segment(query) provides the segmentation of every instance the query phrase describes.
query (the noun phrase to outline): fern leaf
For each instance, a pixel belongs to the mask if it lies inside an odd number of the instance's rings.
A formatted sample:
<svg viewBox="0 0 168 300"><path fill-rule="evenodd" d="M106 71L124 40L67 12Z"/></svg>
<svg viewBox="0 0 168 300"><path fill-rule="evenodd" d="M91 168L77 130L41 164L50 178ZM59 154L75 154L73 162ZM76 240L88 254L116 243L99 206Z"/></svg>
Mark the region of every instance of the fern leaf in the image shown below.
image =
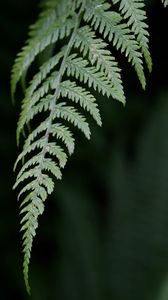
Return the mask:
<svg viewBox="0 0 168 300"><path fill-rule="evenodd" d="M43 97L47 94L50 89L50 85L56 80L58 74L56 73L58 72L54 72L43 84L43 85L38 88L33 94L33 95L27 98L27 97L23 99L22 108L22 110L19 119L17 129L17 144L19 144L20 136L26 123L28 123L28 120L31 120L36 113L37 115L38 109L38 107L34 108L35 104L40 100L42 103L42 97ZM31 102L30 100L31 98Z"/></svg>
<svg viewBox="0 0 168 300"><path fill-rule="evenodd" d="M100 115L97 105L95 97L83 88L76 85L76 83L68 80L61 83L60 88L60 93L63 98L67 97L71 100L77 103L80 103L80 106L87 110L93 117L99 126L103 125L102 124Z"/></svg>
<svg viewBox="0 0 168 300"><path fill-rule="evenodd" d="M48 158L45 158L42 164L41 165L42 170L45 170L49 172L54 175L57 179L61 179L62 178L62 174L59 167L55 164L55 162Z"/></svg>
<svg viewBox="0 0 168 300"><path fill-rule="evenodd" d="M31 28L28 40L15 61L12 72L11 81L11 91L13 97L16 91L17 84L25 78L25 85L24 98L21 104L21 111L17 128L17 142L20 142L21 133L24 133L23 148L16 161L14 169L19 168L14 188L19 188L18 198L21 202L20 209L23 216L21 222L21 228L23 232L23 251L24 255L23 270L26 287L30 294L30 290L28 273L33 240L38 226L38 217L44 212L44 202L54 189L54 179L61 179L62 171L67 161L68 156L74 152L75 140L72 131L74 127L80 129L89 140L90 130L89 125L83 113L87 111L101 127L101 119L94 91L125 103L125 98L121 76L121 71L116 60L109 49L114 48L125 55L136 71L143 88L146 84L143 67L143 55L149 68L151 64L148 46L148 28L145 22L146 18L142 4L142 0L121 0L119 8L106 0L48 0L43 7L43 12L36 23ZM52 51L46 56L46 60L37 70L28 84L26 78L26 73L39 54L52 46ZM114 0L113 3L118 3L119 0ZM123 17L127 21L123 23Z"/></svg>
<svg viewBox="0 0 168 300"><path fill-rule="evenodd" d="M121 17L117 13L110 11L105 11L103 5L95 7L95 6L92 2L88 6L86 12L84 16L85 21L91 21L92 26L94 26L95 30L99 29L99 31L103 36L108 38L109 42L113 43L117 50L120 49L122 53L125 52L125 56L128 57L128 62L130 60L136 71L143 88L145 89L146 83L143 67L142 55L139 50L139 46L134 36L131 32L127 24L123 23L120 23Z"/></svg>
<svg viewBox="0 0 168 300"><path fill-rule="evenodd" d="M53 56L46 62L40 67L39 71L33 78L27 90L26 91L25 100L23 100L23 103L26 102L26 99L30 99L32 96L34 92L37 88L42 82L42 81L46 79L47 75L57 66L60 61L61 57L62 58L64 54L63 48L59 53Z"/></svg>
<svg viewBox="0 0 168 300"><path fill-rule="evenodd" d="M26 155L32 152L36 149L43 148L45 143L45 139L41 139L39 140L38 140L33 143L24 149L23 150L19 155L16 161L14 166L14 170L16 170L16 168L19 162L24 159Z"/></svg>
<svg viewBox="0 0 168 300"><path fill-rule="evenodd" d="M31 203L23 209L22 209L21 213L26 213L25 217L22 219L21 224L23 223L21 230L25 232L23 236L23 249L24 257L23 270L26 287L29 294L30 294L30 289L28 272L28 268L30 260L31 250L32 249L33 237L35 236L37 227L38 227L38 221L37 223L38 216L42 214L44 210L44 207L42 203L41 204L41 199L37 196L38 194L38 188L37 186L37 190L30 193L30 195Z"/></svg>
<svg viewBox="0 0 168 300"><path fill-rule="evenodd" d="M59 162L60 167L63 168L65 167L67 160L67 156L64 151L60 146L56 145L53 143L49 143L47 146L47 152L51 155L57 157L57 158Z"/></svg>
<svg viewBox="0 0 168 300"><path fill-rule="evenodd" d="M104 72L107 77L111 82L115 91L112 96L123 103L125 103L125 96L123 90L123 86L120 74L120 70L118 67L114 57L110 54L112 53L105 48L107 48L107 44L101 39L97 39L95 33L88 27L90 26L85 26L79 30L77 36L76 47L80 49L81 53L85 56L88 54L89 55L89 59L92 65L96 64L97 70Z"/></svg>
<svg viewBox="0 0 168 300"><path fill-rule="evenodd" d="M67 148L70 155L74 152L74 146L75 148L74 139L69 129L66 127L60 124L56 123L55 124L51 126L51 133L52 135L57 137L57 138L62 140L65 144Z"/></svg>
<svg viewBox="0 0 168 300"><path fill-rule="evenodd" d="M144 9L144 0L116 0L112 0L113 4L118 3L120 4L120 10L122 14L127 21L127 24L132 27L131 28L134 33L137 37L137 41L139 42L141 49L147 64L149 71L153 70L152 69L152 61L151 56L149 50L149 39L148 26L145 21L146 21L146 12Z"/></svg>
<svg viewBox="0 0 168 300"><path fill-rule="evenodd" d="M87 83L89 87L92 87L99 92L101 92L104 96L106 93L107 97L113 96L115 92L115 91L112 84L104 74L103 72L97 71L95 67L90 67L88 61L83 59L84 58L78 57L76 59L76 54L72 54L67 60L66 64L67 76L73 76L86 84Z"/></svg>
<svg viewBox="0 0 168 300"><path fill-rule="evenodd" d="M47 195L46 191L44 187L40 187L39 192L40 197L42 197L43 202L42 202L40 198L38 197L36 197L36 202L40 212L42 214L44 210L44 203L43 203L46 200L47 196ZM33 192L31 192L20 205L20 210L21 208L20 214L24 214L26 208L25 204L31 199ZM22 224L24 223L26 219L26 215L24 215L24 216L21 220L21 224ZM21 228L22 231L23 229L22 230L23 224Z"/></svg>
<svg viewBox="0 0 168 300"><path fill-rule="evenodd" d="M47 129L48 124L48 120L46 120L42 122L35 130L30 133L32 134L30 134L25 142L24 149L26 149L29 145L30 147L31 142L34 141L34 140L38 135L39 134L43 132Z"/></svg>
<svg viewBox="0 0 168 300"><path fill-rule="evenodd" d="M87 122L86 122L84 117L76 111L77 110L70 106L65 106L64 103L60 103L62 104L58 104L56 110L55 109L55 114L53 115L53 119L58 118L62 118L74 124L74 126L79 128L85 135L89 140L90 138L90 130Z"/></svg>
<svg viewBox="0 0 168 300"><path fill-rule="evenodd" d="M53 181L49 176L45 175L43 178L43 185L46 189L48 195L49 195L53 192L54 188L54 182Z"/></svg>
<svg viewBox="0 0 168 300"><path fill-rule="evenodd" d="M33 177L35 178L37 176L37 172L38 172L37 168L33 168L27 171L21 170L21 171L17 177L17 180L14 186L14 188L15 188L26 179Z"/></svg>
<svg viewBox="0 0 168 300"><path fill-rule="evenodd" d="M14 97L15 89L16 91L16 86L26 70L27 70L38 54L42 52L46 47L54 43L59 39L62 38L62 39L66 36L70 35L71 31L73 27L73 23L72 19L69 19L60 26L60 22L57 23L55 19L52 25L51 23L49 28L47 28L46 32L43 32L43 34L35 37L34 39L29 39L26 44L23 48L21 53L18 56L15 61L15 63L12 71L11 84L12 97Z"/></svg>
<svg viewBox="0 0 168 300"><path fill-rule="evenodd" d="M38 154L34 156L25 163L20 170L17 176L17 184L19 183L18 180L20 180L21 175L24 174L25 174L25 170L31 167L40 163L41 159L41 155L39 154ZM33 177L33 174L32 175Z"/></svg>

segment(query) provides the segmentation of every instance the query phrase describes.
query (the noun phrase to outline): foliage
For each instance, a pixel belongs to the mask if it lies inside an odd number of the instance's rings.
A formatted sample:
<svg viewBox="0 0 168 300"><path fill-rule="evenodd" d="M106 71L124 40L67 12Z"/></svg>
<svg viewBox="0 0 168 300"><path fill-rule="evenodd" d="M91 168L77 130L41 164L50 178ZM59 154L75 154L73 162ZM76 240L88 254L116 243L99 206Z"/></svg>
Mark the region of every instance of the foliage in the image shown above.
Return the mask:
<svg viewBox="0 0 168 300"><path fill-rule="evenodd" d="M23 149L16 161L15 168L21 163L21 168L18 174L14 188L20 186L19 199L23 198L20 205L23 216L21 223L23 233L23 250L24 254L23 271L27 290L30 294L28 273L32 244L38 225L38 216L44 212L44 203L48 195L52 193L54 188L54 178L61 179L62 171L67 161L67 157L74 152L75 141L72 131L72 125L83 132L86 138L90 139L90 128L83 111L88 111L100 127L101 125L101 118L94 94L94 90L125 104L125 98L121 76L121 72L116 59L112 53L114 48L124 54L135 70L142 86L145 90L146 82L144 73L143 58L144 58L150 72L152 68L152 62L149 50L149 36L144 7L144 1L140 0L114 0L110 2L102 0L75 0L50 0L43 4L43 11L36 22L30 29L29 38L16 59L12 70L11 89L13 99L19 80L23 85L24 95L17 130L17 141L19 145L21 134L24 138ZM39 69L27 85L27 79L34 71L33 67L29 72L31 66L35 67L35 63L42 52L46 54L47 59L41 64ZM163 1L164 5L167 6L167 1Z"/></svg>

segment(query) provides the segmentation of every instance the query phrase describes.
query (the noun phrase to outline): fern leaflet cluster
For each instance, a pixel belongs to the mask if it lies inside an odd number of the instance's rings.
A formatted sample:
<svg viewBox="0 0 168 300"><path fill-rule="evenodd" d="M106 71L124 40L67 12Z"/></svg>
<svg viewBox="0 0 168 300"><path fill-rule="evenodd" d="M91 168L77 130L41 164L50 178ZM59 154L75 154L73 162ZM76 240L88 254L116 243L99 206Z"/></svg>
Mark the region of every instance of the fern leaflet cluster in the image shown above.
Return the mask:
<svg viewBox="0 0 168 300"><path fill-rule="evenodd" d="M146 13L144 9L144 0L112 0L114 4L116 3L120 3L119 9L120 9L122 16L123 14L124 19L126 19L128 24L131 28L134 33L137 37L137 41L138 41L141 48L141 50L147 64L149 71L153 70L152 69L152 63L151 56L149 50L149 41L148 39L149 35L148 30L148 26L145 21L146 21Z"/></svg>
<svg viewBox="0 0 168 300"><path fill-rule="evenodd" d="M28 40L16 59L12 70L11 89L13 99L19 81L24 80L32 64L40 54L53 44L51 55L40 67L31 80L26 86L17 129L17 139L18 145L22 134L24 138L23 150L18 157L15 165L15 169L21 164L14 187L20 187L19 197L21 201L21 229L23 233L23 249L24 257L23 268L24 278L27 290L30 294L28 272L33 240L38 226L38 217L43 213L45 201L54 188L54 178L61 179L62 171L66 164L68 156L74 152L75 140L72 130L72 125L80 130L90 140L90 129L84 111L88 112L101 127L101 118L93 91L97 91L102 94L115 99L125 104L125 98L121 76L121 70L112 52L113 47L124 54L135 70L143 88L146 84L143 63L143 56L151 72L152 63L149 51L148 40L149 36L143 0L114 0L110 1L100 0L48 0L43 8L43 12L39 17L35 25L31 26ZM167 0L165 0L163 4L167 5Z"/></svg>

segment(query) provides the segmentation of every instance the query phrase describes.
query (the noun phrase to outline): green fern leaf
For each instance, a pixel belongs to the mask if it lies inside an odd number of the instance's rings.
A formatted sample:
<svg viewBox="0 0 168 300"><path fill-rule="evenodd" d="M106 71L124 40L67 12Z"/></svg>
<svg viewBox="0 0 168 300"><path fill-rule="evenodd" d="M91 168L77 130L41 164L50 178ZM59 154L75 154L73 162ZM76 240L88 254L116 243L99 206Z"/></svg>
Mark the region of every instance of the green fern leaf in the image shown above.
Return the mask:
<svg viewBox="0 0 168 300"><path fill-rule="evenodd" d="M102 124L100 115L97 105L95 97L83 88L76 85L76 83L68 80L61 83L60 88L60 92L61 96L65 98L67 97L71 100L77 103L80 103L80 106L87 110L93 117L99 126L103 125Z"/></svg>
<svg viewBox="0 0 168 300"><path fill-rule="evenodd" d="M146 61L148 67L150 72L152 69L152 61L151 56L149 50L149 39L148 26L145 21L146 21L146 13L144 9L144 0L116 0L112 0L113 4L118 3L120 4L120 10L122 14L127 21L127 24L132 27L131 28L134 33L137 37L137 41L139 42L142 52Z"/></svg>
<svg viewBox="0 0 168 300"><path fill-rule="evenodd" d="M78 127L85 135L89 140L90 138L90 130L87 122L86 122L84 117L76 111L73 107L69 106L65 106L64 103L60 103L62 104L58 104L56 110L55 109L55 114L53 115L53 119L58 118L62 118L74 124L74 126Z"/></svg>
<svg viewBox="0 0 168 300"><path fill-rule="evenodd" d="M31 142L34 141L34 140L36 137L47 129L48 123L46 119L45 121L44 121L33 131L29 135L26 141L25 140L24 151L29 145L30 147Z"/></svg>
<svg viewBox="0 0 168 300"><path fill-rule="evenodd" d="M45 201L54 188L55 179L61 179L62 171L67 161L68 156L74 152L75 140L72 131L74 127L83 132L86 138L90 139L90 128L85 116L85 111L91 115L98 125L102 124L97 102L95 96L95 91L119 101L125 104L125 98L121 76L121 71L116 60L109 49L118 50L125 55L136 71L143 88L146 84L143 67L143 56L146 61L150 70L151 62L148 46L148 34L145 15L142 4L142 0L121 0L119 7L113 4L120 0L109 1L103 0L48 0L43 7L43 12L35 24L31 27L28 40L15 61L12 72L11 81L11 87L12 97L15 93L17 85L25 76L25 85L24 98L21 104L21 111L17 128L17 142L21 141L21 133L23 133L23 148L16 161L14 169L19 169L14 187L19 189L18 198L21 202L20 207L22 216L21 227L23 234L23 251L24 255L23 270L26 287L30 294L30 290L28 273L33 240L38 226L38 217L43 213ZM52 49L46 57L46 61L37 70L28 84L26 78L26 73L38 56L53 45Z"/></svg>
<svg viewBox="0 0 168 300"><path fill-rule="evenodd" d="M46 78L49 73L57 66L60 61L61 57L62 58L64 54L63 48L59 53L53 56L46 62L40 67L39 71L33 78L27 90L26 91L25 99L24 99L23 103L25 103L29 100L26 100L31 98L34 93L34 92L37 88Z"/></svg>
<svg viewBox="0 0 168 300"><path fill-rule="evenodd" d="M108 79L112 82L114 90L115 91L112 96L123 103L125 103L125 96L123 90L122 79L121 81L120 71L114 58L111 54L112 53L105 48L107 48L107 44L101 39L97 39L95 33L88 27L90 26L85 26L78 31L77 39L75 44L77 48L80 48L81 54L82 52L85 57L88 53L89 57L89 60L93 66L96 63L97 70L104 72Z"/></svg>
<svg viewBox="0 0 168 300"><path fill-rule="evenodd" d="M61 179L62 178L62 174L59 167L55 164L55 162L48 158L46 160L46 157L41 166L42 170L46 170L52 174L58 179Z"/></svg>
<svg viewBox="0 0 168 300"><path fill-rule="evenodd" d="M26 170L31 167L36 165L40 163L42 157L41 154L38 154L34 156L27 161L22 167L19 172L17 176L17 184L19 184L20 179L22 175L24 175ZM32 176L37 175L35 174L33 175L32 173Z"/></svg>
<svg viewBox="0 0 168 300"><path fill-rule="evenodd" d="M83 59L84 58L78 57L76 59L76 54L72 54L67 60L66 64L67 76L72 76L78 79L82 82L87 83L89 87L92 87L99 92L101 92L104 96L106 93L107 97L113 96L115 92L115 91L112 84L108 79L103 72L97 71L95 67L90 67L88 61Z"/></svg>
<svg viewBox="0 0 168 300"><path fill-rule="evenodd" d="M26 179L33 177L35 178L37 176L38 172L37 168L33 168L27 171L21 170L21 171L17 177L17 180L14 186L14 188L15 188Z"/></svg>
<svg viewBox="0 0 168 300"><path fill-rule="evenodd" d="M59 21L57 24L56 19L53 19L53 23L50 24L50 27L44 32L43 30L43 34L35 36L33 39L31 38L27 41L26 45L23 47L22 51L18 56L15 61L15 63L12 72L11 85L12 97L14 97L15 89L16 91L16 86L19 81L23 75L27 70L37 55L43 51L46 47L54 43L59 39L62 38L62 39L66 36L70 35L71 31L73 27L73 20L71 19L62 22L61 27Z"/></svg>
<svg viewBox="0 0 168 300"><path fill-rule="evenodd" d="M57 138L62 140L65 144L67 148L70 155L74 152L74 146L75 148L74 139L69 129L66 127L60 124L56 123L55 124L51 126L51 133L52 135L57 137Z"/></svg>
<svg viewBox="0 0 168 300"><path fill-rule="evenodd" d="M16 161L14 166L14 170L16 170L16 168L19 162L25 158L25 156L31 152L32 152L36 149L43 148L45 143L45 139L42 139L38 140L31 144L30 146L26 147L25 146L25 151L23 148L23 151L19 155Z"/></svg>
<svg viewBox="0 0 168 300"><path fill-rule="evenodd" d="M118 23L122 20L120 16L114 12L110 11L104 11L104 5L95 6L92 1L85 12L84 18L87 22L91 20L92 27L93 25L96 31L98 28L101 34L102 33L104 37L107 37L110 43L112 41L113 45L118 49L120 49L123 54L124 51L127 58L129 62L130 60L136 71L143 88L145 89L146 83L143 67L142 55L139 50L139 46L134 36L131 32L127 24L123 23Z"/></svg>
<svg viewBox="0 0 168 300"><path fill-rule="evenodd" d="M60 168L64 168L66 164L67 160L67 156L64 151L60 146L56 145L53 143L49 143L47 146L47 152L51 155L57 157L57 158L59 162Z"/></svg>

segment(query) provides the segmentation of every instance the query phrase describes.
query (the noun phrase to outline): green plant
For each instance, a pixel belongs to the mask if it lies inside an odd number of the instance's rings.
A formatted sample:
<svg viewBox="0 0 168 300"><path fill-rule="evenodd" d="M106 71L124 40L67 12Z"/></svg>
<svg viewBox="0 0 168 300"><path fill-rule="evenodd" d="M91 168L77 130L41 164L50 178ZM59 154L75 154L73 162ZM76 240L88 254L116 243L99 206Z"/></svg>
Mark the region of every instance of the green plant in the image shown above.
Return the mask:
<svg viewBox="0 0 168 300"><path fill-rule="evenodd" d="M47 197L54 190L54 178L61 179L61 169L65 166L68 156L74 152L75 139L72 134L72 129L70 123L82 131L86 137L90 139L90 131L88 123L83 115L83 110L88 111L100 127L101 125L101 118L94 94L94 90L117 100L125 104L125 98L121 76L121 71L115 58L112 54L114 48L124 54L135 70L142 86L145 90L146 82L144 73L143 58L150 72L152 68L152 62L149 50L148 41L149 34L143 0L113 0L109 1L99 0L50 0L43 3L43 11L35 24L31 27L28 40L16 59L12 72L11 84L12 98L15 94L17 85L21 81L24 94L17 130L17 143L19 144L22 133L24 140L23 149L16 161L15 168L21 163L21 168L18 174L14 188L20 186L19 199L21 198L21 212L24 216L21 221L21 230L24 231L23 238L23 251L24 255L23 270L25 283L28 293L30 293L28 271L33 240L38 224L38 216L44 212L44 203ZM44 55L39 70L35 71L36 67L35 63L42 52ZM34 71L35 74L29 83L27 82ZM164 0L163 4L168 6L168 1Z"/></svg>

